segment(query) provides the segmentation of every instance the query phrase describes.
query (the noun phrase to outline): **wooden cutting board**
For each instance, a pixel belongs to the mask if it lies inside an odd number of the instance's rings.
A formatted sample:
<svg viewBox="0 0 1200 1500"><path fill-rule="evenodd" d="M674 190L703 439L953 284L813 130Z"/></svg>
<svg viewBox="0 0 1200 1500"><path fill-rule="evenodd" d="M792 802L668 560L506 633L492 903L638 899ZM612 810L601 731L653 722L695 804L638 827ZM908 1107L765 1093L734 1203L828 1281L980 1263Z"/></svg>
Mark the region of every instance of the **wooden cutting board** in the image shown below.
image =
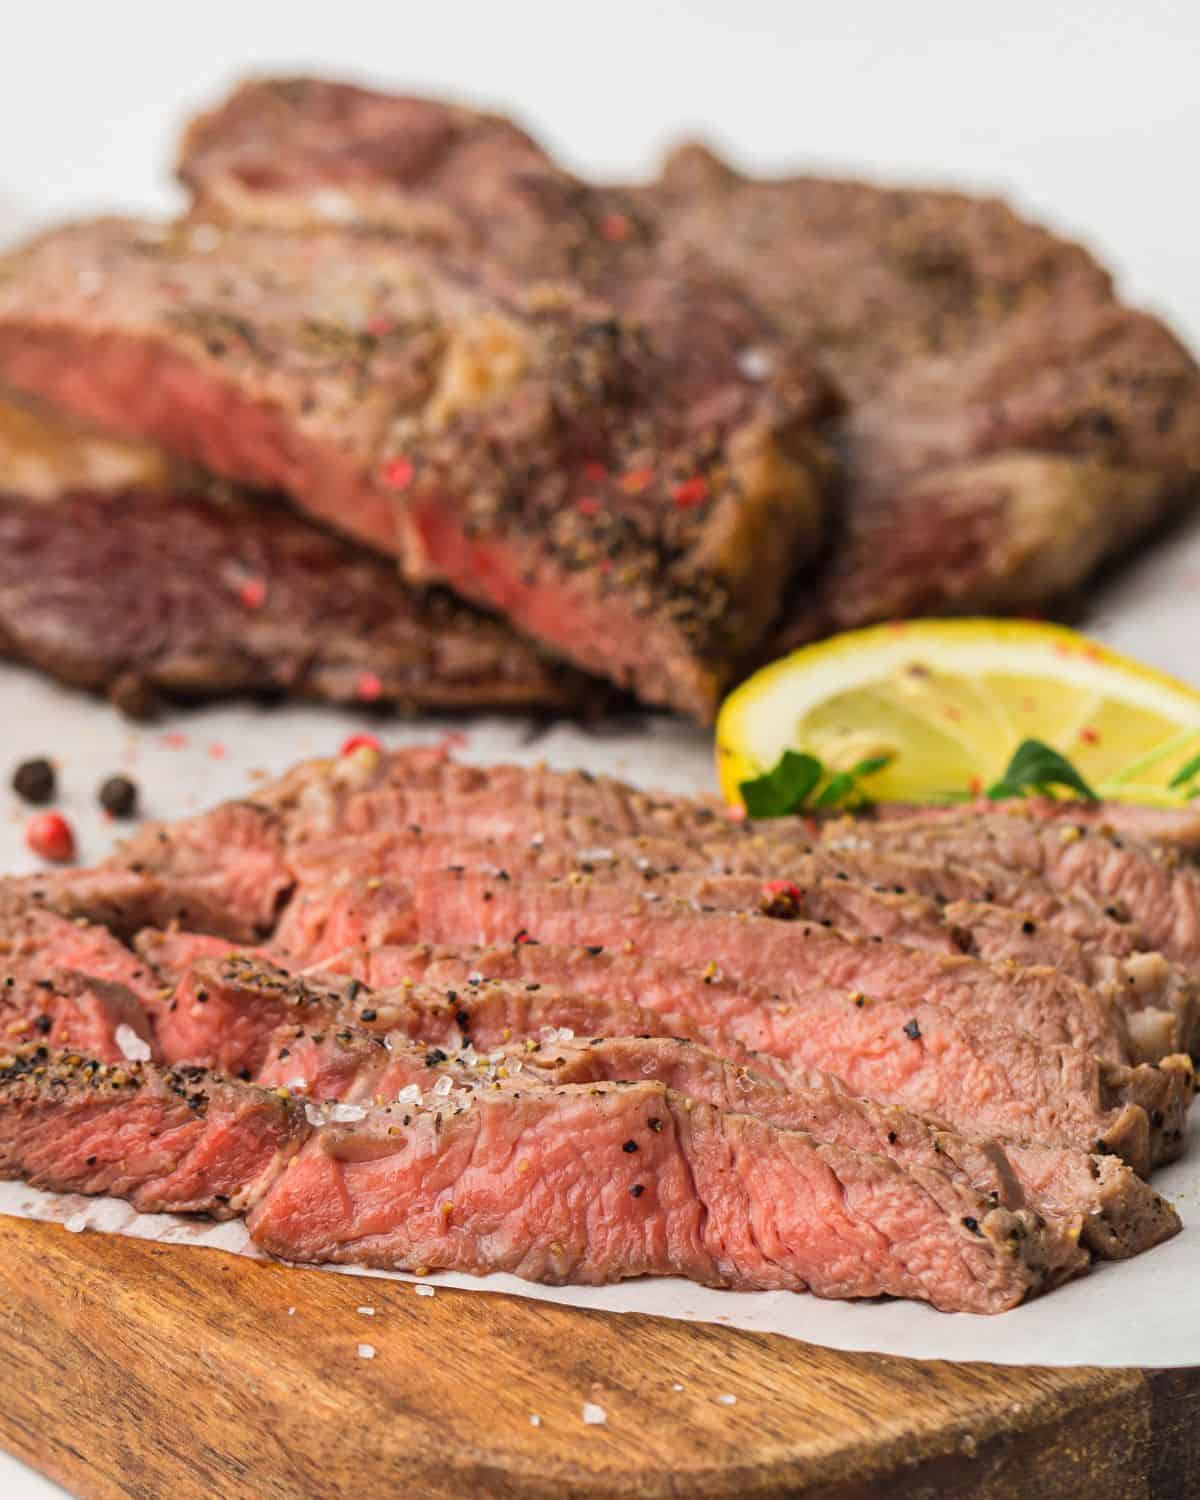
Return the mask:
<svg viewBox="0 0 1200 1500"><path fill-rule="evenodd" d="M613 1317L501 1296L443 1291L421 1297L408 1285L303 1271L194 1248L157 1245L0 1218L0 1348L4 1371L0 1443L80 1496L185 1500L417 1500L421 1497L664 1497L1003 1500L1140 1500L1200 1495L1200 1371L1019 1370L840 1354L777 1337L642 1317ZM584 1401L604 1408L604 1425L584 1424ZM358 1356L360 1342L375 1346L373 1360ZM986 1354L987 1320L980 1320L980 1352Z"/></svg>

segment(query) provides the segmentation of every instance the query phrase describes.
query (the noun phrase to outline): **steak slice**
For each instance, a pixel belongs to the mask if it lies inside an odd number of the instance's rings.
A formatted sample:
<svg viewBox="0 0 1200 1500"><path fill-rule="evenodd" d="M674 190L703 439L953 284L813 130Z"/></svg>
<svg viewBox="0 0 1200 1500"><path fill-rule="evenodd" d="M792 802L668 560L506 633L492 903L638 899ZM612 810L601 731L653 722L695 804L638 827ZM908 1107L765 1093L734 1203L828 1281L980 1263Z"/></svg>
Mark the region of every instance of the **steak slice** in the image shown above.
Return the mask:
<svg viewBox="0 0 1200 1500"><path fill-rule="evenodd" d="M25 1046L0 1058L0 1176L22 1178L39 1188L127 1198L140 1212L204 1213L220 1219L234 1216L254 1205L309 1132L300 1106L267 1090L238 1085L195 1069L165 1069L137 1062L111 1066L72 1052L53 1052L44 1046Z"/></svg>
<svg viewBox="0 0 1200 1500"><path fill-rule="evenodd" d="M7 1048L37 1040L55 1048L76 1048L104 1061L118 1061L127 1056L149 1055L154 1039L144 1005L154 1002L161 987L152 971L112 937L104 928L72 922L0 890L0 1033Z"/></svg>
<svg viewBox="0 0 1200 1500"><path fill-rule="evenodd" d="M491 1088L522 1092L532 1081L552 1085L650 1080L727 1113L751 1115L779 1129L803 1131L820 1141L886 1157L908 1170L917 1169L974 1191L996 1207L1042 1213L1039 1202L1027 1203L1020 1183L1003 1150L994 1141L970 1142L903 1111L854 1098L831 1077L815 1072L782 1084L686 1040L658 1037L598 1037L509 1047L480 1056L470 1047L455 1057L413 1043L344 1032L334 1035L285 1026L278 1035L279 1053L258 1076L259 1085L301 1090L318 1104L336 1100L376 1108L391 1102L433 1105L461 1089ZM1053 1253L1063 1269L1082 1264L1079 1237L1085 1221L1078 1213L1053 1214L1046 1238L1059 1241Z"/></svg>
<svg viewBox="0 0 1200 1500"><path fill-rule="evenodd" d="M610 864L618 855L640 861L638 881L648 865L789 878L803 889L802 913L852 932L888 937L937 950L1060 968L1072 978L1107 990L1127 1017L1140 1057L1150 1061L1174 1051L1190 1051L1200 1038L1200 1003L1195 982L1185 968L1147 951L1148 940L1074 893L1058 894L1034 876L983 863L920 858L891 847L861 855L839 838L831 849L813 840L819 830L793 818L755 824L729 822L704 801L648 795L609 778L511 766L469 768L427 751L396 753L374 767L303 765L261 794L279 810L295 843L390 829L426 828L447 834L521 841L537 849L569 839L588 849L590 865ZM946 902L979 903L945 910ZM627 841L636 834L642 842L634 850ZM937 912L915 896L935 900Z"/></svg>
<svg viewBox="0 0 1200 1500"><path fill-rule="evenodd" d="M507 119L456 105L417 98L399 98L323 79L291 78L247 80L215 108L190 120L178 154L178 175L191 193L196 215L216 222L304 230L316 224L384 223L416 239L481 249L493 236L519 233L526 207L521 178L538 179L556 170L536 142Z"/></svg>
<svg viewBox="0 0 1200 1500"><path fill-rule="evenodd" d="M61 872L8 883L28 900L41 901L70 916L89 918L128 938L146 926L166 926L178 921L244 944L269 935L294 884L279 819L271 810L251 801L233 801L169 824L147 821L105 861L93 868Z"/></svg>
<svg viewBox="0 0 1200 1500"><path fill-rule="evenodd" d="M504 626L436 589L410 590L386 562L303 521L278 504L199 486L193 476L174 475L155 453L94 435L0 398L0 651L70 685L105 694L132 716L146 716L163 698L187 700L238 693L273 694L343 704L368 702L447 709L585 706L588 688L580 676L551 663Z"/></svg>
<svg viewBox="0 0 1200 1500"><path fill-rule="evenodd" d="M646 961L589 950L573 952L534 944L494 950L440 950L424 946L349 950L333 959L329 968L293 975L282 985L279 966L228 953L224 941L194 934L147 932L139 935L138 948L176 986L175 1004L156 1014L159 1042L166 1057L257 1073L260 1080L293 1082L300 1076L316 1096L339 1094L355 1070L354 1034L395 1047L398 1036L414 1039L444 1054L509 1051L524 1036L521 1061L536 1069L543 1054L557 1058L576 1036L609 1037L607 1057L628 1057L627 1044L651 1038L697 1038L708 1046L689 1049L688 1057L723 1055L721 1067L753 1068L757 1090L765 1079L807 1100L809 1132L866 1150L907 1153L940 1148L919 1114L849 1095L832 1075L750 1051L739 1035L770 1037L770 1028L728 1019L732 1007L722 997L709 1017L684 974ZM1004 1150L1028 1197L1049 1220L1082 1223L1082 1242L1101 1259L1122 1259L1149 1248L1176 1233L1180 1222L1170 1205L1116 1158L1063 1147L1009 1145ZM229 1037L246 1032L253 1025L253 1048L232 1057L225 1049ZM774 1094L747 1111L764 1114ZM194 1003L197 986L207 992L204 1006ZM974 1142L989 1158L994 1143ZM983 1187L982 1164L976 1162L976 1185ZM634 1004L633 996L647 999L650 1009ZM679 1003L686 1016L664 1008Z"/></svg>
<svg viewBox="0 0 1200 1500"><path fill-rule="evenodd" d="M763 917L715 918L669 908L624 905L601 886L524 886L464 874L424 878L414 886L378 877L348 878L331 892L299 890L276 933L277 946L297 964L317 964L345 950L420 939L441 944L507 944L521 931L555 946L606 945L650 958L676 971L678 991L668 1009L684 1018L699 1012L706 1026L722 1025L751 1049L834 1072L856 1092L942 1118L956 1128L1041 1144L1056 1143L1092 1148L1097 1140L1143 1172L1182 1149L1182 1122L1192 1096L1192 1071L1184 1057L1132 1068L1105 1062L1075 1047L1045 1045L973 1007L964 1015L928 1001L920 984L906 999L876 998L853 981L875 946L792 926ZM790 970L799 953L828 959L822 982L795 977ZM631 998L648 1008L655 1003L641 991ZM774 1005L763 1007L762 995L776 996ZM725 1051L710 1033L700 1038Z"/></svg>
<svg viewBox="0 0 1200 1500"><path fill-rule="evenodd" d="M519 274L475 257L461 264L428 248L332 231L306 236L263 230L235 232L109 220L63 228L9 258L0 290L0 379L115 432L147 439L236 483L285 493L313 515L403 561L411 581L444 580L465 596L503 611L519 628L644 697L709 719L736 662L763 637L794 564L818 539L827 455L817 433L829 402L825 382L798 356L779 354L779 376L757 381L743 371L742 351L770 339L750 299L686 254L664 259L650 244L595 242L612 266L590 284Z"/></svg>
<svg viewBox="0 0 1200 1500"><path fill-rule="evenodd" d="M516 1040L569 1032L590 1035L656 1034L676 1020L643 1009L631 1001L502 981L444 986L414 983L405 976L395 989L369 990L356 978L343 979L327 973L294 974L262 958L227 954L194 959L155 1016L155 1032L163 1057L171 1063L190 1063L246 1077L258 1075L272 1061L287 1062L278 1056L279 1031L329 1034L336 1039L358 1033L377 1038L407 1038L437 1049L494 1048ZM734 1043L734 1056L745 1052ZM684 1029L682 1018L673 1029Z"/></svg>
<svg viewBox="0 0 1200 1500"><path fill-rule="evenodd" d="M189 128L179 168L199 213L227 222L312 226L334 209L349 223L486 250L512 267L552 263L579 240L561 207L548 234L544 205L596 203L603 232L631 236L648 232L711 258L753 290L785 332L826 359L850 397L838 439L845 470L840 531L823 572L798 583L770 656L796 641L874 620L923 614L1027 610L1068 596L1101 564L1195 493L1200 479L1200 373L1164 325L1119 303L1108 274L1084 249L1022 219L997 199L812 178L748 179L701 146L685 146L671 155L657 184L625 194L582 188L511 124L426 101L398 98L312 79L252 81Z"/></svg>
<svg viewBox="0 0 1200 1500"><path fill-rule="evenodd" d="M945 1310L1000 1311L1052 1281L1036 1216L999 1209L941 1175L902 1170L894 1161L818 1142L804 1133L778 1130L751 1116L729 1114L646 1081L468 1093L466 1102L385 1106L352 1123L321 1128L247 1220L256 1243L288 1260L357 1263L391 1268L502 1271L549 1283L603 1283L645 1274L679 1274L710 1285L813 1292L828 1297L911 1295Z"/></svg>
<svg viewBox="0 0 1200 1500"><path fill-rule="evenodd" d="M557 1087L467 1096L471 1105L405 1106L410 1126L402 1128L398 1104L313 1132L287 1091L269 1091L192 1069L114 1068L69 1054L28 1047L0 1061L0 1171L49 1189L121 1196L143 1211L205 1212L220 1218L244 1212L257 1243L287 1259L507 1271L542 1280L599 1282L653 1272L683 1274L714 1285L814 1291L826 1296L913 1295L947 1310L999 1311L1083 1268L1033 1213L1003 1209L939 1172L912 1169L712 1108L651 1083ZM603 1220L593 1212L597 1181L607 1202Z"/></svg>
<svg viewBox="0 0 1200 1500"><path fill-rule="evenodd" d="M478 941L483 935L469 924L451 933L444 917L426 911L441 902L458 912L477 901L487 927L486 940L505 941L522 931L548 942L580 941L580 935L562 936L556 924L586 908L593 929L625 932L667 958L677 940L705 953L696 966L763 983L785 973L796 986L818 985L888 1000L932 1000L960 1014L998 1019L1049 1043L1079 1046L1111 1061L1128 1062L1133 1054L1124 1018L1108 997L1050 969L1023 969L909 947L902 942L848 936L820 920L804 920L788 891L776 894L759 879L674 876L561 857L551 848L523 852L501 845L427 835L385 835L353 841L353 867L347 866L348 845L340 840L299 848L292 858L300 882L277 927L274 940L282 950L314 961L358 941L389 942L411 937L439 941Z"/></svg>
<svg viewBox="0 0 1200 1500"><path fill-rule="evenodd" d="M970 810L977 813L1010 813L1025 817L1041 817L1053 822L1081 824L1087 827L1106 828L1142 842L1171 846L1192 857L1200 850L1200 810L1194 803L1173 809L1105 801L1091 802L1030 796L994 802L980 798L970 804ZM874 806L869 815L873 820L909 819L913 818L958 819L965 809L962 804L928 805L905 803L887 803Z"/></svg>
<svg viewBox="0 0 1200 1500"><path fill-rule="evenodd" d="M1200 874L1181 860L1178 852L1136 842L1118 834L1071 823L1061 824L1009 815L994 819L967 814L958 819L900 820L862 826L833 825L825 835L830 842L871 852L876 848L895 848L968 862L977 858L1012 871L1032 873L1057 891L1083 894L1116 920L1130 921L1166 956L1194 970L1200 959Z"/></svg>
<svg viewBox="0 0 1200 1500"><path fill-rule="evenodd" d="M704 147L686 145L673 154L646 198L669 234L705 247L723 267L747 281L791 335L820 349L849 397L839 448L844 465L842 533L824 570L797 586L769 655L822 634L881 620L926 614L1023 611L1060 601L1170 511L1195 496L1200 479L1200 371L1164 324L1119 302L1108 273L1082 248L1022 219L998 199L803 177L745 179Z"/></svg>

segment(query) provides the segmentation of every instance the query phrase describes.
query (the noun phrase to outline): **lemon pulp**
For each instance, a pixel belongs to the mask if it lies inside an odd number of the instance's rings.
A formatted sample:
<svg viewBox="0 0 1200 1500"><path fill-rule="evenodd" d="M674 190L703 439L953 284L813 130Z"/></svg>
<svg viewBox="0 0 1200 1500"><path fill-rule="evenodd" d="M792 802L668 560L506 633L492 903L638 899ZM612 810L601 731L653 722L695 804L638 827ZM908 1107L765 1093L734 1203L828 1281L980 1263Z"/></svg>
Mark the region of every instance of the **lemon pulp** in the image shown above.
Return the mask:
<svg viewBox="0 0 1200 1500"><path fill-rule="evenodd" d="M887 755L890 764L862 784L877 800L934 800L980 793L1001 777L1016 747L1026 739L1038 739L1065 755L1100 796L1177 807L1182 795L1169 786L1174 775L1200 752L1200 692L1064 627L1012 620L965 619L915 621L848 632L798 651L754 674L724 702L717 723L717 763L722 790L729 802L739 802L738 783L772 768L786 748L809 751L834 770L845 770L867 757Z"/></svg>

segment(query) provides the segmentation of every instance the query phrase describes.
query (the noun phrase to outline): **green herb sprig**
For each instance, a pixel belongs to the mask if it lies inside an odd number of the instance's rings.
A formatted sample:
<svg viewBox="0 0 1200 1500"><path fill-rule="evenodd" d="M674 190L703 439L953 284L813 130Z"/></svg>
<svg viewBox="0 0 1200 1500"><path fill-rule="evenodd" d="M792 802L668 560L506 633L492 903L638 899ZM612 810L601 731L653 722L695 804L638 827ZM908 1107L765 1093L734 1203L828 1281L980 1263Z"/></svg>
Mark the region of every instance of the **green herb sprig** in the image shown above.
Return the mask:
<svg viewBox="0 0 1200 1500"><path fill-rule="evenodd" d="M739 790L748 814L753 818L773 818L791 815L808 810L828 810L838 806L856 810L866 805L870 799L859 783L861 779L884 769L892 759L889 754L862 759L848 771L830 772L818 758L808 753L785 750L774 768L760 776L740 782Z"/></svg>
<svg viewBox="0 0 1200 1500"><path fill-rule="evenodd" d="M1180 790L1181 796L1186 800L1190 800L1200 795L1200 784L1197 780L1200 775L1200 753L1187 761L1169 782L1169 789Z"/></svg>
<svg viewBox="0 0 1200 1500"><path fill-rule="evenodd" d="M1063 755L1038 740L1027 739L1019 745L1001 779L988 788L986 794L991 801L1027 796L1032 791L1048 795L1053 787L1066 787L1088 801L1096 802L1101 800L1082 776Z"/></svg>

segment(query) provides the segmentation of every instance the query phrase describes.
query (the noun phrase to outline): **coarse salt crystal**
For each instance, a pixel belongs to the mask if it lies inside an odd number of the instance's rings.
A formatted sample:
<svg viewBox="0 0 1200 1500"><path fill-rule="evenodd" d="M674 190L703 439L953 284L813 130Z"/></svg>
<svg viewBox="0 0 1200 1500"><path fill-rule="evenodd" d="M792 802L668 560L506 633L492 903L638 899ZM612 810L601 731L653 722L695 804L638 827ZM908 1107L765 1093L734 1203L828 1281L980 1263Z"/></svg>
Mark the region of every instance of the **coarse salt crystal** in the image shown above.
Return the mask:
<svg viewBox="0 0 1200 1500"><path fill-rule="evenodd" d="M576 858L580 861L587 862L597 862L610 861L614 859L614 853L612 849L607 847L590 847L577 850Z"/></svg>
<svg viewBox="0 0 1200 1500"><path fill-rule="evenodd" d="M482 974L476 971L468 974L467 978L467 982L472 985L477 985L481 983L483 978Z"/></svg>
<svg viewBox="0 0 1200 1500"><path fill-rule="evenodd" d="M417 1083L412 1083L401 1089L397 1095L397 1103L415 1103L419 1101L422 1092L420 1087Z"/></svg>
<svg viewBox="0 0 1200 1500"><path fill-rule="evenodd" d="M573 1041L575 1037L575 1033L573 1029L568 1027L559 1027L557 1033L557 1041L565 1043Z"/></svg>
<svg viewBox="0 0 1200 1500"><path fill-rule="evenodd" d="M582 1417L585 1424L592 1425L602 1425L606 1423L607 1417L605 1409L596 1403L586 1402L582 1406Z"/></svg>
<svg viewBox="0 0 1200 1500"><path fill-rule="evenodd" d="M310 1103L306 1103L305 1108L305 1114L307 1122L314 1127L318 1127L324 1125L326 1120L324 1112Z"/></svg>
<svg viewBox="0 0 1200 1500"><path fill-rule="evenodd" d="M371 1306L360 1306L356 1308L356 1312L360 1315L365 1316L375 1316L375 1309Z"/></svg>
<svg viewBox="0 0 1200 1500"><path fill-rule="evenodd" d="M202 224L192 229L189 235L189 242L190 248L199 253L208 253L218 248L222 240L222 234L215 226Z"/></svg>
<svg viewBox="0 0 1200 1500"><path fill-rule="evenodd" d="M739 353L737 360L740 371L748 380L765 380L773 373L774 361L768 352L759 348L749 347Z"/></svg>
<svg viewBox="0 0 1200 1500"><path fill-rule="evenodd" d="M426 1297L433 1297L437 1289L431 1285L420 1283L414 1286L415 1294Z"/></svg>
<svg viewBox="0 0 1200 1500"><path fill-rule="evenodd" d="M684 1390L684 1386L678 1382L673 1382L671 1386L672 1391L677 1392L681 1392Z"/></svg>
<svg viewBox="0 0 1200 1500"><path fill-rule="evenodd" d="M296 1312L296 1306L290 1306L287 1310L287 1316L293 1316Z"/></svg>
<svg viewBox="0 0 1200 1500"><path fill-rule="evenodd" d="M291 1092L301 1092L307 1090L307 1080L302 1076L298 1076L288 1080L287 1086Z"/></svg>
<svg viewBox="0 0 1200 1500"><path fill-rule="evenodd" d="M356 218L356 210L353 200L346 194L333 189L322 189L312 194L309 200L311 208L316 216L329 222L344 223Z"/></svg>
<svg viewBox="0 0 1200 1500"><path fill-rule="evenodd" d="M376 1350L374 1346L368 1343L360 1343L357 1347L357 1352L359 1357L365 1359L373 1359L376 1354Z"/></svg>
<svg viewBox="0 0 1200 1500"><path fill-rule="evenodd" d="M735 1405L737 1400L736 1396L730 1393L724 1393L717 1396L717 1401L722 1404L730 1406Z"/></svg>
<svg viewBox="0 0 1200 1500"><path fill-rule="evenodd" d="M88 1221L86 1212L81 1211L68 1218L63 1224L64 1229L71 1233L75 1234L83 1232L87 1226Z"/></svg>
<svg viewBox="0 0 1200 1500"><path fill-rule="evenodd" d="M543 1418L537 1414L531 1414L529 1419L530 1425L536 1428L541 1427Z"/></svg>
<svg viewBox="0 0 1200 1500"><path fill-rule="evenodd" d="M338 1103L333 1106L330 1116L331 1120L336 1123L347 1123L354 1122L364 1119L368 1110L358 1105Z"/></svg>
<svg viewBox="0 0 1200 1500"><path fill-rule="evenodd" d="M558 1033L556 1028L549 1026L542 1026L539 1030L538 1035L540 1042L547 1044L552 1044L558 1040Z"/></svg>
<svg viewBox="0 0 1200 1500"><path fill-rule="evenodd" d="M440 1097L444 1097L449 1095L454 1085L452 1078L448 1075L444 1075L437 1080L432 1089L433 1094Z"/></svg>
<svg viewBox="0 0 1200 1500"><path fill-rule="evenodd" d="M126 1023L122 1023L115 1029L114 1038L123 1056L129 1061L148 1061L152 1056L151 1046Z"/></svg>

